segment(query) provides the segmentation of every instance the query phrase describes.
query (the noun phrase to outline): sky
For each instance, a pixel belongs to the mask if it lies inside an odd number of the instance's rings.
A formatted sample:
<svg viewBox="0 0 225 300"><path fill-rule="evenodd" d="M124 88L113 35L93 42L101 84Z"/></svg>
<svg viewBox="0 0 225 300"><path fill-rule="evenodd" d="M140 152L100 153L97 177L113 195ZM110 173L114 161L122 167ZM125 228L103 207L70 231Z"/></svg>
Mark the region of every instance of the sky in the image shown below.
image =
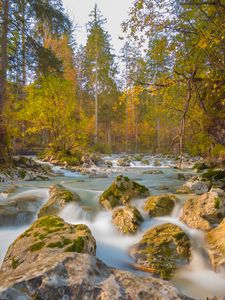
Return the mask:
<svg viewBox="0 0 225 300"><path fill-rule="evenodd" d="M85 25L88 21L90 12L93 10L95 3L99 6L98 7L103 15L107 20L107 24L104 26L112 38L112 45L118 55L123 45L123 41L119 40L119 36L123 36L121 28L121 23L128 18L128 13L129 9L134 1L135 0L63 0L64 6L66 10L78 26L76 33L76 39L79 44L85 44L87 35Z"/></svg>

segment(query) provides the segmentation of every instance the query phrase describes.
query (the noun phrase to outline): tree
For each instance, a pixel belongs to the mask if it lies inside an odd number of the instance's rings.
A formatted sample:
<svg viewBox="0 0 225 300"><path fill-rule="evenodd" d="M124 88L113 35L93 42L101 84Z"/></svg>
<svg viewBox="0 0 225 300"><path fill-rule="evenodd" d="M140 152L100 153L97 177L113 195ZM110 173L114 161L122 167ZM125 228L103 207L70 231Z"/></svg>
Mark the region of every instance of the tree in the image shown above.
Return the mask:
<svg viewBox="0 0 225 300"><path fill-rule="evenodd" d="M0 138L0 161L5 162L9 161L8 144L4 112L7 101L6 84L8 83L7 79L14 82L18 88L24 87L26 80L26 74L29 69L31 75L56 70L60 71L60 61L53 54L49 48L46 48L43 41L44 33L37 30L38 25L42 24L52 35L59 36L64 32L70 30L71 24L68 18L65 14L62 8L62 4L60 0L36 1L38 0L21 0L17 1L11 0L2 0L0 3L1 12L0 19L1 17L0 30L1 37L0 54Z"/></svg>
<svg viewBox="0 0 225 300"><path fill-rule="evenodd" d="M170 59L161 62L157 60L157 68L161 65L165 70L159 73L164 75L157 74L155 82L145 82L145 87L151 91L160 91L159 94L165 98L167 94L166 89L182 90L187 92L185 96L182 91L178 96L183 108L179 108L180 112L180 131L178 135L180 142L180 152L184 145L184 136L187 136L188 121L191 117L190 111L196 101L198 105L197 109L201 108L204 113L201 117L201 121L204 125L204 131L209 133L216 142L224 145L225 138L224 134L225 122L224 91L224 72L221 70L224 69L224 6L221 1L210 2L204 1L183 1L171 0L166 2L159 0L140 0L135 2L130 15L130 21L124 24L124 29L130 31L131 35L140 40L143 35L147 35L151 40L151 45L149 53L149 59L166 56ZM167 99L165 104L171 107ZM174 106L174 113L178 106ZM162 42L166 39L166 43ZM155 48L158 43L159 46ZM167 69L171 71L164 71Z"/></svg>
<svg viewBox="0 0 225 300"><path fill-rule="evenodd" d="M110 117L109 115L112 110L112 103L110 103L110 95L116 94L117 88L115 80L115 73L114 56L112 53L110 42L110 37L108 33L104 30L104 25L106 21L101 15L96 4L92 13L91 11L90 17L91 19L87 25L88 32L88 36L87 41L85 48L85 61L86 83L86 88L91 96L93 96L95 100L95 142L97 143L99 140L99 123L103 121L101 115L104 115L106 117L105 121L107 124L107 132L110 127Z"/></svg>

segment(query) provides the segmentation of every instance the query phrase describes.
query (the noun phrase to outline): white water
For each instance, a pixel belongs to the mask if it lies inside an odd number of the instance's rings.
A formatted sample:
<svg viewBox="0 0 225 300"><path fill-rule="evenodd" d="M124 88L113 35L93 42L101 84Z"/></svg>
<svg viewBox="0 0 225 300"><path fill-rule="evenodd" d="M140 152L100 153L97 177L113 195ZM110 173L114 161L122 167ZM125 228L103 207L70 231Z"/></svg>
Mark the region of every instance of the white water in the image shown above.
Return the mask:
<svg viewBox="0 0 225 300"><path fill-rule="evenodd" d="M179 288L187 295L197 300L205 300L210 297L215 296L225 296L225 275L221 273L216 273L211 269L209 260L205 250L204 239L204 233L197 230L191 229L180 221L179 217L182 207L181 203L177 204L172 212L171 216L150 219L143 210L143 204L146 199L138 199L133 202L135 206L139 208L144 217L144 221L138 233L133 236L125 236L118 233L115 229L111 222L111 212L99 210L98 199L103 190L112 182L113 178L101 179L91 179L78 173L64 170L58 167L54 167L54 171L63 172L65 176L62 182L62 177L51 182L49 184L61 183L67 188L77 193L81 199L81 204L70 204L61 211L60 216L67 222L74 224L86 224L91 230L97 242L97 256L107 264L111 266L127 270L134 271L131 266L132 260L128 253L130 247L139 241L145 231L158 225L166 223L172 223L182 228L188 235L192 242L192 260L189 265L184 267L177 271L172 281ZM166 184L169 186L182 184L172 178L171 175L176 174L176 171L168 168L172 161L162 162L166 168L153 166L154 159L152 159L152 165L148 166L145 165L141 166L140 162L134 162L131 168L125 168L117 167L117 163L118 156L104 158L112 161L115 167L112 173L119 171L129 171L127 175L133 178L139 178L141 183L148 186L153 194L158 192L154 188L161 184ZM21 226L17 227L4 227L0 228L0 239L1 243L0 252L0 263L3 259L8 247L28 226ZM35 185L26 190L18 193L12 196L4 196L4 200L21 198L37 197L43 204L47 199L48 189L34 186L41 183L32 183ZM153 168L158 169L163 169L165 174L161 175L143 175L142 169ZM169 191L162 191L159 193L166 193ZM182 196L180 200L184 200ZM149 276L149 274L144 275Z"/></svg>

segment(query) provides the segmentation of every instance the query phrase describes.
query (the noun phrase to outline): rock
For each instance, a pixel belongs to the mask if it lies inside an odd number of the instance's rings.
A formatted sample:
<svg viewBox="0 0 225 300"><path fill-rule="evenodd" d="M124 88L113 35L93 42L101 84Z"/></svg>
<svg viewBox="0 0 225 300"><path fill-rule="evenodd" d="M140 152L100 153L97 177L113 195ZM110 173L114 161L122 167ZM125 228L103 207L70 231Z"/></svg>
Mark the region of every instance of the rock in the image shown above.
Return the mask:
<svg viewBox="0 0 225 300"><path fill-rule="evenodd" d="M209 170L201 175L201 177L205 180L209 180L213 183L214 183L221 180L225 180L225 170L219 169L220 170L213 169L209 169Z"/></svg>
<svg viewBox="0 0 225 300"><path fill-rule="evenodd" d="M134 258L137 265L135 265L137 268L143 270L158 274L163 278L168 279L173 275L177 268L189 263L191 257L190 242L188 237L178 226L171 224L163 224L147 231L144 235L140 242L133 247L130 252L131 256Z"/></svg>
<svg viewBox="0 0 225 300"><path fill-rule="evenodd" d="M154 162L154 166L161 166L161 162L159 160L155 160Z"/></svg>
<svg viewBox="0 0 225 300"><path fill-rule="evenodd" d="M102 262L93 256L87 254L75 253L60 253L56 256L52 253L47 256L42 253L33 263L20 265L16 269L9 272L2 272L0 276L1 287L0 296L1 300L20 299L29 300L34 299L51 300L49 299L92 300L100 299L123 300L133 300L137 299L144 300L148 300L152 299L159 300L188 300L188 298L181 295L179 291L169 282L155 278L138 276L130 272L114 269L107 266Z"/></svg>
<svg viewBox="0 0 225 300"><path fill-rule="evenodd" d="M141 185L125 176L120 175L116 177L116 178L110 187L101 195L99 200L101 205L105 208L108 209L112 209L117 206L127 204L132 198L139 197L146 197L150 195L149 191L145 186Z"/></svg>
<svg viewBox="0 0 225 300"><path fill-rule="evenodd" d="M128 158L122 158L117 161L117 165L123 167L129 167L131 162L132 161Z"/></svg>
<svg viewBox="0 0 225 300"><path fill-rule="evenodd" d="M223 219L223 220L219 225L219 226L209 231L206 236L206 240L208 245L208 250L212 265L214 269L218 269L221 267L225 268L225 219Z"/></svg>
<svg viewBox="0 0 225 300"><path fill-rule="evenodd" d="M55 215L59 213L68 203L73 202L78 202L80 201L79 196L65 189L63 186L59 185L55 185L51 187L49 191L50 197L45 205L41 208L39 212L38 217L41 217L47 215Z"/></svg>
<svg viewBox="0 0 225 300"><path fill-rule="evenodd" d="M55 260L60 253L69 252L80 252L95 255L96 247L96 242L89 229L86 225L73 225L65 223L62 219L56 216L46 216L39 219L32 224L30 228L17 238L9 248L3 262L2 267L2 271L9 271L15 269L21 265L29 265L35 262L39 261L39 255L43 253L46 257L54 252Z"/></svg>
<svg viewBox="0 0 225 300"><path fill-rule="evenodd" d="M29 224L34 218L37 212L41 206L42 204L42 200L38 197L33 195L31 196L27 196L23 195L23 197L18 196L13 199L1 204L0 205L0 226L19 225Z"/></svg>
<svg viewBox="0 0 225 300"><path fill-rule="evenodd" d="M188 180L192 178L194 176L191 174L178 173L177 175L177 179L180 180Z"/></svg>
<svg viewBox="0 0 225 300"><path fill-rule="evenodd" d="M212 187L210 191L210 192L214 192L218 194L220 197L224 197L225 195L225 191L222 189L214 187Z"/></svg>
<svg viewBox="0 0 225 300"><path fill-rule="evenodd" d="M190 194L191 191L190 190L188 187L183 186L181 187L176 190L176 194Z"/></svg>
<svg viewBox="0 0 225 300"><path fill-rule="evenodd" d="M143 157L143 155L139 154L135 154L133 158L134 161L142 161Z"/></svg>
<svg viewBox="0 0 225 300"><path fill-rule="evenodd" d="M164 174L163 171L159 170L146 170L148 171L144 171L143 174Z"/></svg>
<svg viewBox="0 0 225 300"><path fill-rule="evenodd" d="M198 172L208 169L209 169L209 165L208 165L204 162L197 162L193 165L193 169L197 171Z"/></svg>
<svg viewBox="0 0 225 300"><path fill-rule="evenodd" d="M148 212L150 217L158 217L168 215L173 211L175 204L176 203L180 200L173 195L160 195L158 196L153 196L149 197L145 203L144 208L144 210Z"/></svg>
<svg viewBox="0 0 225 300"><path fill-rule="evenodd" d="M220 223L225 215L225 198L221 197L215 192L209 192L197 197L196 195L192 197L186 201L183 207L183 213L180 219L189 226L193 228L207 231L211 229L216 224Z"/></svg>
<svg viewBox="0 0 225 300"><path fill-rule="evenodd" d="M156 190L169 190L170 188L170 187L166 185L161 184L154 189Z"/></svg>
<svg viewBox="0 0 225 300"><path fill-rule="evenodd" d="M150 164L149 160L145 159L141 160L141 163L144 165L150 165Z"/></svg>
<svg viewBox="0 0 225 300"><path fill-rule="evenodd" d="M89 178L108 178L108 174L106 173L101 172L103 173L93 173L95 172L89 174Z"/></svg>
<svg viewBox="0 0 225 300"><path fill-rule="evenodd" d="M189 189L189 190L197 195L201 195L208 192L211 186L210 182L206 181L203 181L197 177L192 177L191 179L186 182L183 186L184 188Z"/></svg>
<svg viewBox="0 0 225 300"><path fill-rule="evenodd" d="M81 158L81 163L83 164L82 166L86 168L89 168L94 166L95 165L93 161L92 160L89 155L83 155Z"/></svg>
<svg viewBox="0 0 225 300"><path fill-rule="evenodd" d="M127 207L122 208L118 208L113 211L112 217L112 221L113 223L119 231L125 234L132 233L136 233L138 229L140 224L143 220L143 218L141 214L138 210L138 209L133 206L129 205L125 206Z"/></svg>
<svg viewBox="0 0 225 300"><path fill-rule="evenodd" d="M106 166L109 168L113 167L113 162L108 160L106 161L105 162Z"/></svg>

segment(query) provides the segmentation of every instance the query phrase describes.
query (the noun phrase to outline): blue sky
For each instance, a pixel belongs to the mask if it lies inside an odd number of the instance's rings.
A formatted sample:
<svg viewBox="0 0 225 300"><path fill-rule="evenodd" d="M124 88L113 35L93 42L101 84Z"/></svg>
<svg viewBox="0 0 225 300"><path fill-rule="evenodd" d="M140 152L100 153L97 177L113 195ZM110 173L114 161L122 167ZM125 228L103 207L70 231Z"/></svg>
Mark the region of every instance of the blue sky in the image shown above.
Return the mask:
<svg viewBox="0 0 225 300"><path fill-rule="evenodd" d="M86 40L86 30L85 25L88 21L91 10L93 10L95 3L97 3L98 7L102 13L105 18L107 18L107 23L106 28L112 38L112 44L118 55L119 50L124 43L117 38L122 35L121 24L128 16L128 12L130 7L132 6L133 0L63 0L64 6L77 25L79 26L76 33L77 42L84 44Z"/></svg>

